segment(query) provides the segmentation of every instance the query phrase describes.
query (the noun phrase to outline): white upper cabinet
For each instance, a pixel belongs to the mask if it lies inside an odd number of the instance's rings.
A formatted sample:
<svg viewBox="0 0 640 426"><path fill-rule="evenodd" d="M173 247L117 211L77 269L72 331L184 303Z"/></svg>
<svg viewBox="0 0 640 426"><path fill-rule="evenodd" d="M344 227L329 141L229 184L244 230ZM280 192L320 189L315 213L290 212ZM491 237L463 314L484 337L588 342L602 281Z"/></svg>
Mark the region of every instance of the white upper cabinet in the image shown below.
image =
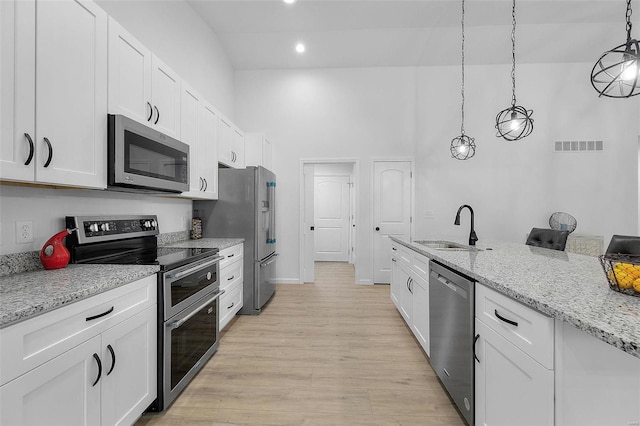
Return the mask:
<svg viewBox="0 0 640 426"><path fill-rule="evenodd" d="M209 104L192 88L183 82L182 86L181 107L181 119L182 141L190 145L190 191L181 195L185 197L197 199L217 199L217 172L218 168L217 159L217 140L218 112Z"/></svg>
<svg viewBox="0 0 640 426"><path fill-rule="evenodd" d="M106 188L107 86L107 14L91 1L37 1L22 1L0 3L2 62L0 81L2 85L1 145L2 179L97 188Z"/></svg>
<svg viewBox="0 0 640 426"><path fill-rule="evenodd" d="M218 161L226 166L234 168L245 168L245 156L244 133L227 118L221 116L219 120L218 141Z"/></svg>
<svg viewBox="0 0 640 426"><path fill-rule="evenodd" d="M121 114L154 128L161 132L177 139L180 139L180 131L181 81L179 76L112 18L109 19L109 112L113 114Z"/></svg>
<svg viewBox="0 0 640 426"><path fill-rule="evenodd" d="M245 133L245 166L262 166L272 171L272 145L265 135L258 133Z"/></svg>

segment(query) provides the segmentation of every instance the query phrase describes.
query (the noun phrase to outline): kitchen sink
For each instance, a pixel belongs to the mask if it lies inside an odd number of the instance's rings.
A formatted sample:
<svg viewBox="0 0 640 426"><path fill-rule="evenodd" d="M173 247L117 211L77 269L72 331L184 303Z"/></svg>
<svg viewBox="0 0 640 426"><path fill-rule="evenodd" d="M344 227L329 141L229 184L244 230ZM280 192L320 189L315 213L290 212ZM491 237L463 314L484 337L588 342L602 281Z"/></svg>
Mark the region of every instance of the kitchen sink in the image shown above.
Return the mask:
<svg viewBox="0 0 640 426"><path fill-rule="evenodd" d="M455 251L475 251L480 250L475 247L448 241L436 240L421 240L417 241L414 241L414 243L422 245L426 247L438 250Z"/></svg>

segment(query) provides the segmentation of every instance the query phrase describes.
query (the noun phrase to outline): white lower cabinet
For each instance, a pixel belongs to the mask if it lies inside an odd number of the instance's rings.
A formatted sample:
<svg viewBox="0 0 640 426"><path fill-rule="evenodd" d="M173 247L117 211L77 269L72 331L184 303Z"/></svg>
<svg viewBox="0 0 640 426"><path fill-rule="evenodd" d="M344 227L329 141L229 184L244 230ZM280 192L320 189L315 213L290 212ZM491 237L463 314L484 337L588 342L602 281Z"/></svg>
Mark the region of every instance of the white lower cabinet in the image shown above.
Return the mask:
<svg viewBox="0 0 640 426"><path fill-rule="evenodd" d="M1 330L3 344L1 348L3 384L0 388L0 425L131 425L156 398L157 333L156 276L151 276L25 321ZM50 353L51 357L37 357L41 353Z"/></svg>
<svg viewBox="0 0 640 426"><path fill-rule="evenodd" d="M476 318L475 325L478 338L475 348L477 358L475 366L475 424L491 426L506 425L528 425L537 426L554 424L554 372L545 368L492 329Z"/></svg>
<svg viewBox="0 0 640 426"><path fill-rule="evenodd" d="M220 289L225 292L220 298L220 310L219 329L222 330L233 318L243 306L243 271L244 265L243 260L244 244L240 244L226 248L218 253L225 258L220 262Z"/></svg>
<svg viewBox="0 0 640 426"><path fill-rule="evenodd" d="M429 284L427 279L428 275L428 258L417 253L413 254L393 242L392 249L390 296L403 318L426 353L430 354L429 343Z"/></svg>

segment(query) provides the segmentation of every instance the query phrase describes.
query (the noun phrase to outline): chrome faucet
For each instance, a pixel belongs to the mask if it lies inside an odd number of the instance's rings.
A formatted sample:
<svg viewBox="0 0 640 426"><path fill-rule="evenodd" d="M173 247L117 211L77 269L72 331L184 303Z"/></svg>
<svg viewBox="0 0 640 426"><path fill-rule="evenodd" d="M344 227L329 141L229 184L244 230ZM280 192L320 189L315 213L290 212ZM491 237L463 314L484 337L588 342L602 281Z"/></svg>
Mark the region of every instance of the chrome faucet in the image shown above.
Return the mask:
<svg viewBox="0 0 640 426"><path fill-rule="evenodd" d="M469 245L474 246L478 240L477 236L474 229L474 212L471 206L465 204L465 205L460 206L458 210L455 218L454 225L460 225L460 214L462 209L466 207L467 208L468 208L471 214L471 226L469 238Z"/></svg>

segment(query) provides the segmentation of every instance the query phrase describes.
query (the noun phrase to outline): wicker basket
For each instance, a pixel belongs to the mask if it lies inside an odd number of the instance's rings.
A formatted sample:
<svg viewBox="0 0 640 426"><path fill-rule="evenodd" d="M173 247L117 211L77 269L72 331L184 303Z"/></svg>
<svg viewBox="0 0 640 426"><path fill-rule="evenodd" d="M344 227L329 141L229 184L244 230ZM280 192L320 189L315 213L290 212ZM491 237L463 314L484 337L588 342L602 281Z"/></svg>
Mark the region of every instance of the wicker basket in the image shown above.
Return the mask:
<svg viewBox="0 0 640 426"><path fill-rule="evenodd" d="M640 255L622 254L606 254L599 257L603 269L611 289L622 293L640 297Z"/></svg>

